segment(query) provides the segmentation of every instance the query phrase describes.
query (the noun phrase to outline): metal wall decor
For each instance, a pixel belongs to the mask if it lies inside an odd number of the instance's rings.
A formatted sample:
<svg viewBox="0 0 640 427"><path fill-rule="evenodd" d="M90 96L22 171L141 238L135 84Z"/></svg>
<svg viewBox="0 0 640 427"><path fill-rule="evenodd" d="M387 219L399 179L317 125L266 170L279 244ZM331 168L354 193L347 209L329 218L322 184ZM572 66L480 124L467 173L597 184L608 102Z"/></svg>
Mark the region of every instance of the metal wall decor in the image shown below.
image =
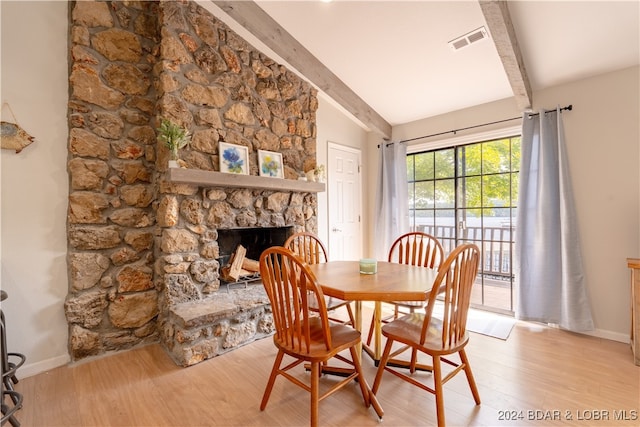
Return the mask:
<svg viewBox="0 0 640 427"><path fill-rule="evenodd" d="M8 103L5 102L2 107L7 106L15 122L14 123L3 121L0 122L1 134L0 140L2 149L8 149L15 150L16 153L20 153L23 149L29 145L34 141L34 137L28 134L18 123L12 110Z"/></svg>

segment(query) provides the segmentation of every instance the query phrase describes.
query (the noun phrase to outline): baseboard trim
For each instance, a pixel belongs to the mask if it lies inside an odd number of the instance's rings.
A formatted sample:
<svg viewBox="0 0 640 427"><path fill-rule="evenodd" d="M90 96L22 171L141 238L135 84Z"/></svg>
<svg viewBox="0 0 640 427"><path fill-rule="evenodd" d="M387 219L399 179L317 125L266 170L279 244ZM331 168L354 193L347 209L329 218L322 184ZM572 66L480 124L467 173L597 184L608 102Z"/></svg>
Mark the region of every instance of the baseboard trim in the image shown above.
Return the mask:
<svg viewBox="0 0 640 427"><path fill-rule="evenodd" d="M587 331L583 334L587 335L596 337L610 340L628 344L630 343L630 338L629 334L625 334L606 330L597 329L593 331Z"/></svg>
<svg viewBox="0 0 640 427"><path fill-rule="evenodd" d="M586 331L574 332L580 334L609 340L629 344L630 342L630 336L626 334L612 331L599 329L597 329L590 331ZM540 325L552 328L565 330L556 324L547 324L537 323ZM526 323L531 323L535 324L536 322L519 321Z"/></svg>
<svg viewBox="0 0 640 427"><path fill-rule="evenodd" d="M70 355L62 355L34 363L26 363L19 369L18 374L18 378L24 378L36 375L61 366L68 364L70 361Z"/></svg>

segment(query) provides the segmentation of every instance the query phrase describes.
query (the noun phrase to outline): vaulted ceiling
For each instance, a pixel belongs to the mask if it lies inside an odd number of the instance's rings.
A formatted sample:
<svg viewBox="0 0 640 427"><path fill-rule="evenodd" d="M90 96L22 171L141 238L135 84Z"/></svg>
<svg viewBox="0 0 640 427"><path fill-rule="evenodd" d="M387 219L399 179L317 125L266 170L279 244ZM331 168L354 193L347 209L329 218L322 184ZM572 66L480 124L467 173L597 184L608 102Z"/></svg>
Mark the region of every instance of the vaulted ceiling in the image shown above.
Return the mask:
<svg viewBox="0 0 640 427"><path fill-rule="evenodd" d="M366 128L388 137L392 126L514 96L519 108L524 109L532 105L534 91L560 84L640 64L640 1L634 1L423 1L239 1L197 0L201 5L213 12L249 42L277 60L291 67ZM456 50L448 43L483 28L487 37Z"/></svg>

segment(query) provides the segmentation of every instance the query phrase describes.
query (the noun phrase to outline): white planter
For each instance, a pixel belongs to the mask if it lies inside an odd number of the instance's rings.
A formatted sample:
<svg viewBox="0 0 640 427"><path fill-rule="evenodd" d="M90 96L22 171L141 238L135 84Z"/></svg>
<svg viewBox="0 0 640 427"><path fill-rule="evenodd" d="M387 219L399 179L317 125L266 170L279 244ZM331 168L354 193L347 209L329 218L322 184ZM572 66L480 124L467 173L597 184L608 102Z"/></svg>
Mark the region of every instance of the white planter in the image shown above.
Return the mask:
<svg viewBox="0 0 640 427"><path fill-rule="evenodd" d="M171 168L179 168L179 164L178 164L177 160L169 160L168 163L168 167Z"/></svg>

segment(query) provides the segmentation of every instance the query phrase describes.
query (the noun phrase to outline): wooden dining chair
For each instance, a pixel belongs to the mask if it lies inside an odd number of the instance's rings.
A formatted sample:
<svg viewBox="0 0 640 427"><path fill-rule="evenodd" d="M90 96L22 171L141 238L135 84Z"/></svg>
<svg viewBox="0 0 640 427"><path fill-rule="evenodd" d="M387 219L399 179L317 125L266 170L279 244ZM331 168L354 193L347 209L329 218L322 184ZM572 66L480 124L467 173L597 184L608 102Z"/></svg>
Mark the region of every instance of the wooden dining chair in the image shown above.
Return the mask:
<svg viewBox="0 0 640 427"><path fill-rule="evenodd" d="M315 234L307 232L300 232L294 234L287 239L284 246L292 251L303 259L308 264L316 264L328 261L328 253L323 243ZM347 301L336 298L325 296L325 304L328 312L330 313L335 311L342 307L346 308L349 321L347 321L334 317L330 317L330 320L355 326L354 315L351 306L351 301ZM310 309L317 312L318 304L312 301Z"/></svg>
<svg viewBox="0 0 640 427"><path fill-rule="evenodd" d="M387 371L412 384L435 395L438 426L445 426L445 417L443 397L443 385L461 371L464 371L476 404L480 404L479 394L465 350L469 337L466 326L472 287L478 271L480 252L476 245L467 243L457 247L439 267L438 275L434 283L434 291L430 294L425 313L416 312L408 314L392 321L382 327L382 333L387 339L372 389L375 395L379 389L383 373ZM398 355L399 351L391 353L394 342L403 343L402 351L409 349L432 356L432 386L426 381L420 381L417 375L409 375L387 364L390 358ZM439 296L443 297L444 306L442 319L433 316L434 308ZM442 362L453 367L443 378ZM458 354L459 361L453 359L448 355Z"/></svg>
<svg viewBox="0 0 640 427"><path fill-rule="evenodd" d="M397 263L435 268L444 260L444 251L440 242L433 236L423 232L411 232L402 235L395 240L390 249L388 255L388 261ZM382 323L387 323L390 319L394 319L398 318L402 308L412 313L417 309L421 309L425 306L425 302L421 301L386 301L385 303L392 304L394 308L393 316L381 319ZM367 345L371 344L374 328L375 318L372 319L367 339Z"/></svg>
<svg viewBox="0 0 640 427"><path fill-rule="evenodd" d="M306 263L287 248L274 247L264 250L260 258L260 269L262 281L270 301L275 328L274 343L278 351L259 409L264 410L268 402L273 386L279 374L310 393L311 426L318 426L319 401L356 379L367 408L373 403L380 419L383 414L363 375L358 355L356 350L361 342L360 332L348 326L329 321L321 287ZM334 358L342 362L341 372L345 377L339 381L331 381L330 388L320 395L319 384L324 363ZM311 363L310 384L304 382L289 371L304 362ZM314 295L318 303L318 311L314 313L309 308L309 295ZM291 356L295 360L285 366L281 366L285 355ZM346 350L350 352L350 359L340 354Z"/></svg>

